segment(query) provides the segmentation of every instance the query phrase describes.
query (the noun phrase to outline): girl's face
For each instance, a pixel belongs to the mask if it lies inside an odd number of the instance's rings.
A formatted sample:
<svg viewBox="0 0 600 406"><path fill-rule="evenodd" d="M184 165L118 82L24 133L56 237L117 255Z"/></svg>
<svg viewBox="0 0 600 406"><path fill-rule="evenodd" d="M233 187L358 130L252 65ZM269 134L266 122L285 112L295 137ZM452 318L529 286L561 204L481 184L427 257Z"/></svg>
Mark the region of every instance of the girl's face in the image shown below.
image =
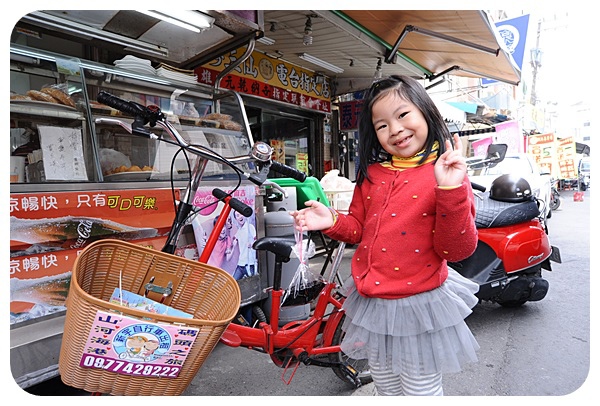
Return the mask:
<svg viewBox="0 0 600 406"><path fill-rule="evenodd" d="M372 122L379 142L385 151L394 156L406 158L413 156L424 148L428 134L428 128L426 120L420 110L412 103L402 98L394 92L391 92L374 103L372 107Z"/></svg>

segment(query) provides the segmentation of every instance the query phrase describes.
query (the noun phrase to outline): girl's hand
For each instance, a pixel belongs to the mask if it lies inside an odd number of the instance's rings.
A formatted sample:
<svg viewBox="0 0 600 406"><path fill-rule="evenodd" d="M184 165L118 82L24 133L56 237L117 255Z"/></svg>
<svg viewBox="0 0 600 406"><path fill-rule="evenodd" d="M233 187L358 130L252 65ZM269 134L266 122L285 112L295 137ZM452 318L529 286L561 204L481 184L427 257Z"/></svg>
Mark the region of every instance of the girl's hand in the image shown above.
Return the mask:
<svg viewBox="0 0 600 406"><path fill-rule="evenodd" d="M445 140L446 146L446 150L440 157L435 164L434 171L438 186L457 186L462 184L467 171L466 159L462 154L462 144L459 135L454 133L454 147L449 139Z"/></svg>
<svg viewBox="0 0 600 406"><path fill-rule="evenodd" d="M301 210L289 212L294 217L295 223L295 228L300 231L305 232L303 231L321 230L329 228L333 225L333 216L330 210L322 203L313 200L305 201L306 208Z"/></svg>

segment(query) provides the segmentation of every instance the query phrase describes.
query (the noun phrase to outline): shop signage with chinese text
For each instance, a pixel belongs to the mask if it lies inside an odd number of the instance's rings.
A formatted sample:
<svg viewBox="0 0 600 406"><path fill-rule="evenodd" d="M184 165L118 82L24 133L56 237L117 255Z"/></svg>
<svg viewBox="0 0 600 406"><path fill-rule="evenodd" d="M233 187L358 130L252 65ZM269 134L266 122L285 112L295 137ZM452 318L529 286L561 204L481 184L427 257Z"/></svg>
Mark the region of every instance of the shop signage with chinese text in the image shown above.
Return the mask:
<svg viewBox="0 0 600 406"><path fill-rule="evenodd" d="M253 52L242 65L235 68L221 80L220 86L241 93L278 101L308 109L325 113L331 113L331 92L329 78L318 75L311 71L296 66L278 59L272 58L259 52ZM242 50L236 50L227 55L218 58L207 64L195 69L195 73L198 77L198 82L213 86L219 74L237 60L242 54Z"/></svg>

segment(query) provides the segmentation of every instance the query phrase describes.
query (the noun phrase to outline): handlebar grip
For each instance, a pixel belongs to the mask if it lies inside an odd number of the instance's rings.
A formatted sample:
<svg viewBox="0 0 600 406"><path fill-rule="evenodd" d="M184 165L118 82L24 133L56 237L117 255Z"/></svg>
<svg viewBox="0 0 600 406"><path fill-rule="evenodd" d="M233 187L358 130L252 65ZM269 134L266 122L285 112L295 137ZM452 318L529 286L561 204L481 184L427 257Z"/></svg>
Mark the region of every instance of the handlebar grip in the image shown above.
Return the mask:
<svg viewBox="0 0 600 406"><path fill-rule="evenodd" d="M235 197L231 197L228 203L231 208L241 214L245 217L249 217L253 214L253 209ZM226 192L222 191L221 189L215 188L212 192L213 196L220 200L223 200L229 196Z"/></svg>
<svg viewBox="0 0 600 406"><path fill-rule="evenodd" d="M132 116L146 116L145 108L137 103L126 101L116 96L110 94L104 91L100 91L97 97L98 102L114 108L124 113L128 114Z"/></svg>
<svg viewBox="0 0 600 406"><path fill-rule="evenodd" d="M486 190L486 187L482 185L476 184L478 183L471 182L472 189L477 190L483 192L487 191Z"/></svg>
<svg viewBox="0 0 600 406"><path fill-rule="evenodd" d="M304 182L306 179L306 174L296 169L283 164L277 161L272 161L269 168L283 175L294 179L300 182Z"/></svg>

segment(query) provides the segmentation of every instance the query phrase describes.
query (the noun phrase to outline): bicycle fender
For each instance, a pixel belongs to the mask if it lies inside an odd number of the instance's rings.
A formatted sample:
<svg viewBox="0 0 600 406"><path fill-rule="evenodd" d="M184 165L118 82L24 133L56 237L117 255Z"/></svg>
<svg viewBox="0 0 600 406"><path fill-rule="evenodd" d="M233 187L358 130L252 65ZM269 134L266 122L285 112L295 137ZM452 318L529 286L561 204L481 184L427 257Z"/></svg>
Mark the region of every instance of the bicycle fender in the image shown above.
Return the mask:
<svg viewBox="0 0 600 406"><path fill-rule="evenodd" d="M343 321L345 315L346 314L342 311L337 310L329 316L324 329L322 337L323 339L323 346L331 346L333 338L338 325Z"/></svg>

